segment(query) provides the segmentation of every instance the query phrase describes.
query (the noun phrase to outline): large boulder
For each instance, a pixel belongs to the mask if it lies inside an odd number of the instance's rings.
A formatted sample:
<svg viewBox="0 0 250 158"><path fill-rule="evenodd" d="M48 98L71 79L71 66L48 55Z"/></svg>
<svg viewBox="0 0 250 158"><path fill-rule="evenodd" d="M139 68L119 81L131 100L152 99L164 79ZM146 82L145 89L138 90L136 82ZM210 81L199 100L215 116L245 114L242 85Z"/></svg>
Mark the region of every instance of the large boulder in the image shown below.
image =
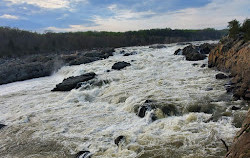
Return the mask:
<svg viewBox="0 0 250 158"><path fill-rule="evenodd" d="M78 76L74 77L70 77L66 79L64 79L62 83L56 85L56 87L51 91L69 91L75 88L76 88L79 83L88 81L94 78L96 75L95 73L91 72L92 73L88 73Z"/></svg>
<svg viewBox="0 0 250 158"><path fill-rule="evenodd" d="M112 68L112 69L116 70L120 70L126 67L131 65L131 64L123 61L122 62L118 62L113 65Z"/></svg>
<svg viewBox="0 0 250 158"><path fill-rule="evenodd" d="M215 77L217 78L215 79L224 79L228 78L228 76L222 73L218 73L218 75L217 73Z"/></svg>
<svg viewBox="0 0 250 158"><path fill-rule="evenodd" d="M196 47L197 46L195 46L191 44L191 45L188 46L183 49L182 55L186 55L185 56L189 54L194 54L199 53Z"/></svg>
<svg viewBox="0 0 250 158"><path fill-rule="evenodd" d="M202 44L199 46L198 47L199 52L202 54L209 54L213 48L214 49L216 46L216 44L213 44L206 43Z"/></svg>
<svg viewBox="0 0 250 158"><path fill-rule="evenodd" d="M182 50L180 49L176 50L174 54L177 55L183 55L187 58L185 59L189 61L193 61L204 60L207 56L204 54L200 53L200 48L199 46L195 46L191 44L192 45L190 45L186 47ZM202 48L204 47L206 46L202 46Z"/></svg>
<svg viewBox="0 0 250 158"><path fill-rule="evenodd" d="M47 76L51 75L53 71L57 69L54 65L54 63L50 61L44 63L40 62L36 62L26 63L25 61L22 63L17 63L9 62L11 63L6 63L6 65L1 65L0 72L0 85L12 82L19 81L41 77Z"/></svg>
<svg viewBox="0 0 250 158"><path fill-rule="evenodd" d="M197 53L190 53L186 55L186 60L191 61L193 61L204 60L207 56L203 54Z"/></svg>

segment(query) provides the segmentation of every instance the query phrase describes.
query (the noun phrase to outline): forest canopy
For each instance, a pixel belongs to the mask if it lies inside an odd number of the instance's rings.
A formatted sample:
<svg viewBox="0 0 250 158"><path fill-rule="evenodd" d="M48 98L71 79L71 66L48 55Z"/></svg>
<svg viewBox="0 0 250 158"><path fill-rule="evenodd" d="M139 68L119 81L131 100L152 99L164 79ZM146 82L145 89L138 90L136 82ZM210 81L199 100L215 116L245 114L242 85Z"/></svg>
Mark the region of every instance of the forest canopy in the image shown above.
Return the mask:
<svg viewBox="0 0 250 158"><path fill-rule="evenodd" d="M64 51L87 50L85 49L102 48L111 47L118 48L116 47L134 46L147 45L159 43L169 43L190 41L205 40L211 40L220 39L223 35L227 34L227 30L217 30L210 28L205 29L201 30L182 30L176 29L174 30L169 28L163 29L155 29L135 31L121 32L95 32L97 31L78 32L54 33L50 31L43 34L21 30L16 28L4 27L0 27L0 57L10 57L21 56L30 54L45 53L54 53Z"/></svg>
<svg viewBox="0 0 250 158"><path fill-rule="evenodd" d="M250 19L246 19L241 25L240 22L235 19L229 22L228 23L229 33L229 37L233 38L237 38L239 36L243 36L244 40L246 41L250 40Z"/></svg>

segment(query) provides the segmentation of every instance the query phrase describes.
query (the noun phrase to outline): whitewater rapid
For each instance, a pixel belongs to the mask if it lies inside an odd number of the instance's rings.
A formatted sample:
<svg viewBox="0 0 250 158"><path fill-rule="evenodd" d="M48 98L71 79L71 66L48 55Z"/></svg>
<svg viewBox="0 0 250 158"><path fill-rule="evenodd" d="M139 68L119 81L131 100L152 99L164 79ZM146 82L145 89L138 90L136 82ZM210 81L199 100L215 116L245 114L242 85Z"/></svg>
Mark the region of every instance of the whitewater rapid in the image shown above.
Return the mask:
<svg viewBox="0 0 250 158"><path fill-rule="evenodd" d="M224 86L229 80L216 80L214 76L219 72L206 67L201 69L201 64L207 64L207 59L195 62L186 61L184 56L174 55L175 50L185 47L184 45L170 44L164 49L152 49L147 46L139 47L129 47L116 49L115 55L107 59L76 66L65 66L51 76L47 77L12 83L0 86L0 123L7 124L6 128L0 130L0 157L26 157L30 158L43 157L53 158L70 157L81 150L89 150L94 158L146 158L150 157L159 158L211 158L223 157L226 152L225 148L220 139L225 140L229 145L233 140L234 136L238 129L232 123L233 117L222 116L216 123L212 121L205 123L213 114L193 113L186 110L189 105L197 104L207 106L213 104L218 110L227 111L233 106L246 106L243 101L232 101L232 96L226 93ZM143 118L138 117L134 111L148 99L162 102L173 105L183 113L178 116L167 116L152 122L149 114ZM50 92L53 88L65 78L72 76L77 76L89 72L94 72L98 75L96 80L107 81L101 86L94 86L86 85L79 89L68 92ZM132 65L120 71L110 70L113 64L119 61L126 61ZM118 149L113 140L121 135L125 136L126 140ZM137 55L125 56L120 53L121 49L127 52L136 51ZM193 62L199 65L193 66ZM194 42L198 44L204 42Z"/></svg>

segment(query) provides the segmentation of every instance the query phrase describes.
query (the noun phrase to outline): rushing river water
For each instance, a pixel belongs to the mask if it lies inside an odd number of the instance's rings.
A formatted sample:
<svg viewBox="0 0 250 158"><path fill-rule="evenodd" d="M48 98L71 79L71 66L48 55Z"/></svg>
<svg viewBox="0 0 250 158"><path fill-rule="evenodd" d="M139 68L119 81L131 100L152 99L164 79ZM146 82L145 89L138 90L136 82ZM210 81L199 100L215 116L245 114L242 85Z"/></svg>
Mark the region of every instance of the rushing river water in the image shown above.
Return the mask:
<svg viewBox="0 0 250 158"><path fill-rule="evenodd" d="M143 47L133 47L116 49L115 55L107 59L79 66L67 66L62 68L52 76L8 84L0 86L0 122L8 126L0 130L0 157L34 158L41 157L55 158L69 157L82 150L89 150L94 158L165 158L212 158L223 157L226 151L221 139L225 140L229 145L232 141L234 136L238 129L233 124L233 117L225 115L215 121L206 122L213 114L200 112L194 113L188 110L190 106L201 106L205 108L230 113L231 106L246 106L243 101L231 101L231 94L226 94L224 85L229 80L216 80L214 76L218 72L206 67L201 69L200 65L207 63L207 59L202 61L194 62L186 61L183 56L174 56L174 51L185 46L170 44L164 49L152 49L147 46ZM94 72L98 75L97 80L106 80L105 84L97 86L88 86L68 92L50 92L53 88L65 78L80 75L87 72ZM134 111L146 100L154 100L162 103L166 106L171 105L177 108L180 113L176 116L164 116L156 121L152 121L149 113L143 118L138 117ZM114 63L119 61L127 61L132 65L120 71L109 71ZM118 148L113 140L121 135L125 136L126 140ZM119 53L122 49L129 53L136 50L137 54L126 57ZM200 64L194 67L192 63Z"/></svg>

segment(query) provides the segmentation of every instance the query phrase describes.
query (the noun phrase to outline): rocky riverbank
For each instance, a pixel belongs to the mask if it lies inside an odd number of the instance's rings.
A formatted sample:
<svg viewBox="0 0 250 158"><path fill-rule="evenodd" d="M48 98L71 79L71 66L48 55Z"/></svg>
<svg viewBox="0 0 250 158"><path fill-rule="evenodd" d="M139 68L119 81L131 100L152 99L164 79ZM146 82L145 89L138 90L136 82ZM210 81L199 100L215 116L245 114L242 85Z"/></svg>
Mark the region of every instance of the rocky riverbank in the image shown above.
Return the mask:
<svg viewBox="0 0 250 158"><path fill-rule="evenodd" d="M209 54L209 58L208 65L210 68L215 67L219 70L231 73L230 77L232 77L231 84L231 88L235 98L239 99L242 98L246 100L250 100L250 61L249 63L250 57L250 43L249 41L247 42L242 39L238 38L239 39L233 39L225 37L220 42L216 48Z"/></svg>
<svg viewBox="0 0 250 158"><path fill-rule="evenodd" d="M228 92L232 92L236 100L237 99L241 99L250 100L250 41L245 41L241 38L233 39L228 37L224 37L219 43L216 48L211 51L209 55L208 65L210 68L214 67L222 71L229 72L232 74L228 77L232 77L231 82L228 88ZM237 134L234 139L234 141L229 150L226 156L228 158L237 158L250 157L250 112L248 109L248 113L245 120L242 125L241 130Z"/></svg>
<svg viewBox="0 0 250 158"><path fill-rule="evenodd" d="M108 57L113 55L114 49L110 48L106 48L108 49L101 49L89 51L71 52L55 54L45 54L31 55L20 58L16 58L0 59L0 85L9 83L17 81L21 81L35 78L48 76L63 66L68 65L77 65L84 64L99 60L108 58Z"/></svg>

